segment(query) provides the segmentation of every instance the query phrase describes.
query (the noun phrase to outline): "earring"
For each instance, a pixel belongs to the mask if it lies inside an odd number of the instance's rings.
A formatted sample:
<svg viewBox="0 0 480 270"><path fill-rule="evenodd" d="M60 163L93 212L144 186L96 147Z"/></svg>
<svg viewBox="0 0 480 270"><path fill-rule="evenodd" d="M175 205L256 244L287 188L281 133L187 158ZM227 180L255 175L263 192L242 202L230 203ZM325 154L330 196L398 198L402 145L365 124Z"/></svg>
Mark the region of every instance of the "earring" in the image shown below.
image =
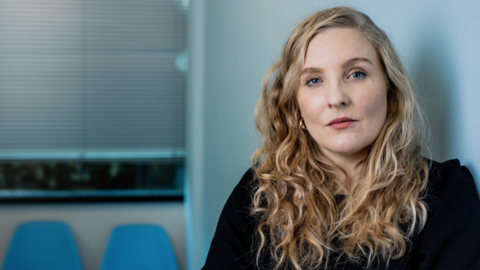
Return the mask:
<svg viewBox="0 0 480 270"><path fill-rule="evenodd" d="M303 130L307 130L307 128L305 124L303 117L299 122L299 125Z"/></svg>

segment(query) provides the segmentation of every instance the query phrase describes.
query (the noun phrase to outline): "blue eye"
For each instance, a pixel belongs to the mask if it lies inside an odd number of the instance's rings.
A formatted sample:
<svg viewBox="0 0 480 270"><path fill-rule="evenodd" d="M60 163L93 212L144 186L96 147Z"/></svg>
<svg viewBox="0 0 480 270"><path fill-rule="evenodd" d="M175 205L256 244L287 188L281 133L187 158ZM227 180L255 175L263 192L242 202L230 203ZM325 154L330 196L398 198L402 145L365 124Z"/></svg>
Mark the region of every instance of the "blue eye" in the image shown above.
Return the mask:
<svg viewBox="0 0 480 270"><path fill-rule="evenodd" d="M358 71L353 73L349 76L350 79L350 77L354 79L360 79L366 76L367 75L363 72Z"/></svg>
<svg viewBox="0 0 480 270"><path fill-rule="evenodd" d="M319 83L320 83L320 79L316 78L313 78L306 81L307 85L315 85Z"/></svg>

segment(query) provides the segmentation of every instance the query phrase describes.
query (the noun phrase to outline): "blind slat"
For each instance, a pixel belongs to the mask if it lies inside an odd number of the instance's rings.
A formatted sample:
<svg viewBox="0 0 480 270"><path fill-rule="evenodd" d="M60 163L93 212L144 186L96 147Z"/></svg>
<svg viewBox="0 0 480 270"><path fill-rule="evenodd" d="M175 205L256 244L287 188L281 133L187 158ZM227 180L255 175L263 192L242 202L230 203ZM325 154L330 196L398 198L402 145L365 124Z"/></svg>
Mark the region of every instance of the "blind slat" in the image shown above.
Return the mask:
<svg viewBox="0 0 480 270"><path fill-rule="evenodd" d="M0 0L0 106L0 159L7 157L47 157L53 153L65 153L64 156L87 157L96 151L104 156L110 151L116 157L156 149L153 153L160 155L169 149L177 149L175 153L183 151L185 142L185 73L176 69L175 62L176 56L185 52L186 15L181 2L172 0L142 0L138 1L106 0L97 1L55 0L28 1L24 0Z"/></svg>

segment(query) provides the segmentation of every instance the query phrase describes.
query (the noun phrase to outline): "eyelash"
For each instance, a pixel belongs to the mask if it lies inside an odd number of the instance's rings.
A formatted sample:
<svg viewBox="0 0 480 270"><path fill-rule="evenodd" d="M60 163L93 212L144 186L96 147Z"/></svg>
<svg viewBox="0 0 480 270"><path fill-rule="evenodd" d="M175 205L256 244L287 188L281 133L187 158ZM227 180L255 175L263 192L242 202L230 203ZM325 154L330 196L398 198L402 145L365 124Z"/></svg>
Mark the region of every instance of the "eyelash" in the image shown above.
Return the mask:
<svg viewBox="0 0 480 270"><path fill-rule="evenodd" d="M316 77L311 77L313 78L308 78L305 83L308 86L313 86L319 83L320 83L320 79ZM368 75L365 72L358 70L350 74L347 78L351 77L352 75L357 74L361 75L361 77L359 78L351 78L358 80L358 79L362 79ZM311 84L313 80L318 80L318 82L313 84Z"/></svg>
<svg viewBox="0 0 480 270"><path fill-rule="evenodd" d="M308 86L312 86L318 84L320 81L320 79L315 77L311 78L309 78L307 79L305 84ZM318 80L318 83L314 84L312 84L310 83L314 80Z"/></svg>
<svg viewBox="0 0 480 270"><path fill-rule="evenodd" d="M359 70L356 70L347 77L348 78L355 74L359 74L362 76L359 78L352 78L355 79L362 79L368 75L364 72Z"/></svg>

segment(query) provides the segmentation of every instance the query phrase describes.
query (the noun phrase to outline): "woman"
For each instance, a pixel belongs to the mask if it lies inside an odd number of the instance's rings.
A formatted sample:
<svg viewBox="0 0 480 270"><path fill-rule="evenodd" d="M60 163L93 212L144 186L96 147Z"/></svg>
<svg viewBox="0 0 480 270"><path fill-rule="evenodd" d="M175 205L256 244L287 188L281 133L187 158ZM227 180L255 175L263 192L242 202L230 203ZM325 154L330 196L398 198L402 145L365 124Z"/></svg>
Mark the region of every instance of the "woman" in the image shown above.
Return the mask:
<svg viewBox="0 0 480 270"><path fill-rule="evenodd" d="M229 198L221 215L204 269L392 269L480 269L480 204L471 174L455 160L440 164L420 157L421 145L418 128L423 125L419 121L418 106L406 72L388 38L366 15L351 8L338 7L318 12L305 19L294 31L286 43L280 58L267 74L256 114L257 127L264 141L252 158L252 169L246 173Z"/></svg>

